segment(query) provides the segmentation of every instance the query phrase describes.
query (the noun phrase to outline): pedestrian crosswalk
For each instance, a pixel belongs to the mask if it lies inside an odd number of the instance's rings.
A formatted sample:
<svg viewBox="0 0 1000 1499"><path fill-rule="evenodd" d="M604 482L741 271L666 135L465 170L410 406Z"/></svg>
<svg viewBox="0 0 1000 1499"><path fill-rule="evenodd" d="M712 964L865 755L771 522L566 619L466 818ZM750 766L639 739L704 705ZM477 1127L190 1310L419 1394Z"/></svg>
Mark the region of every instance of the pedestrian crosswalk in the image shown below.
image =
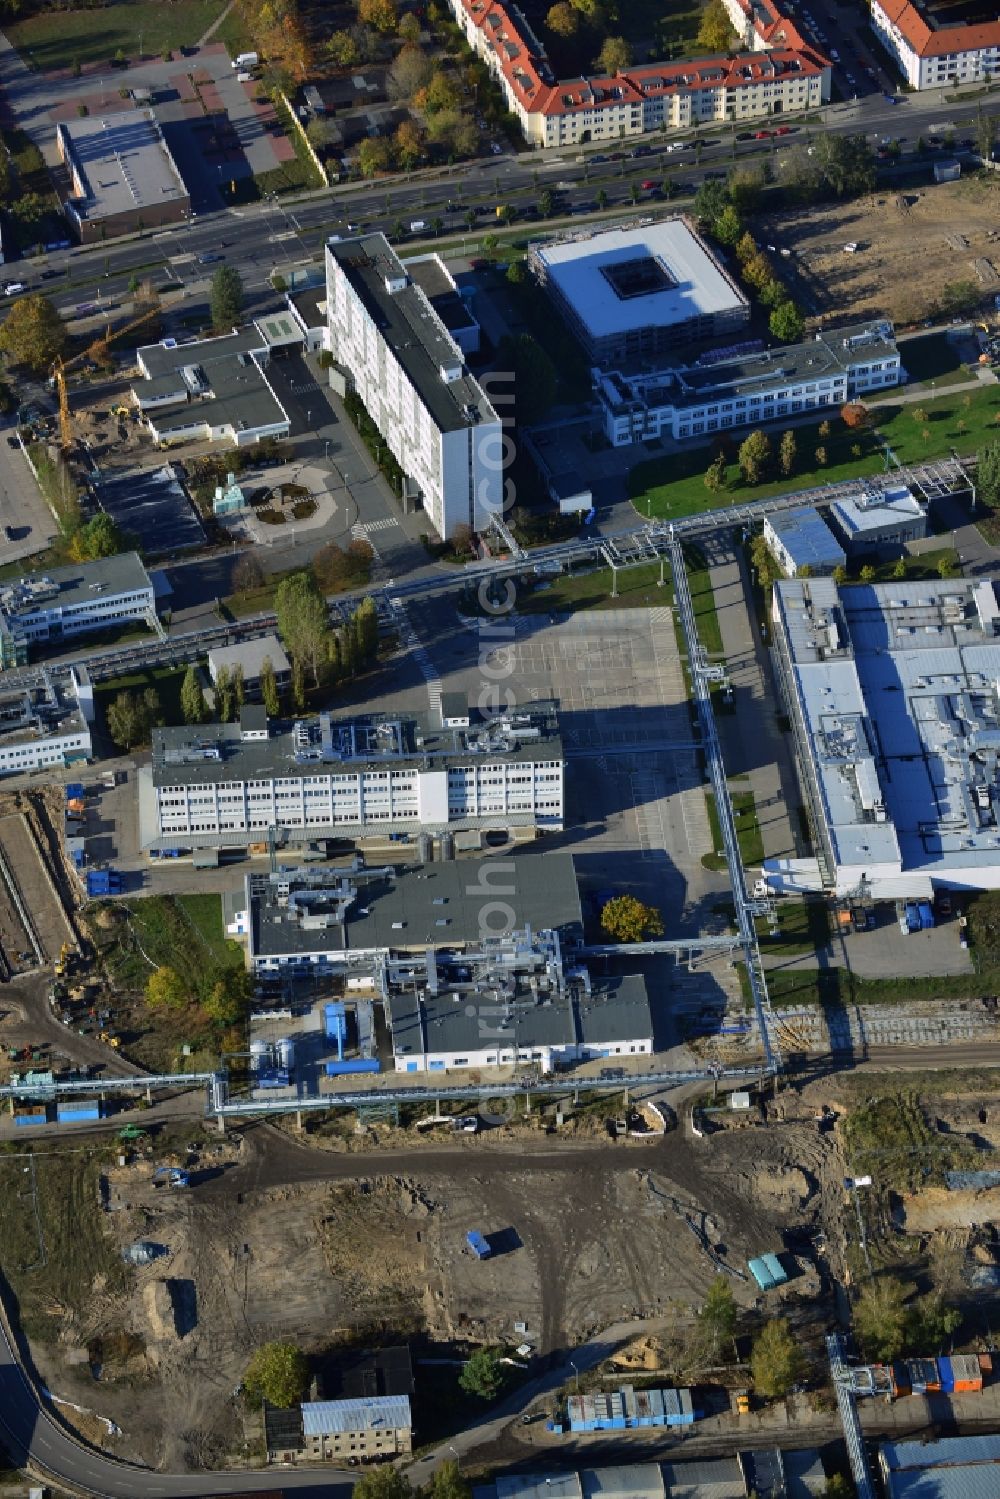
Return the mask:
<svg viewBox="0 0 1000 1499"><path fill-rule="evenodd" d="M410 652L416 661L427 686L429 707L433 715L440 712L442 697L441 683L431 659L412 626L404 605L400 599L392 599L390 603L397 620L401 642L404 648Z"/></svg>
<svg viewBox="0 0 1000 1499"><path fill-rule="evenodd" d="M351 532L358 535L387 530L400 525L399 520L391 515L373 521L356 523Z"/></svg>
<svg viewBox="0 0 1000 1499"><path fill-rule="evenodd" d="M320 392L320 387L314 379L306 379L304 380L291 382L289 388L292 393L298 395L308 395Z"/></svg>

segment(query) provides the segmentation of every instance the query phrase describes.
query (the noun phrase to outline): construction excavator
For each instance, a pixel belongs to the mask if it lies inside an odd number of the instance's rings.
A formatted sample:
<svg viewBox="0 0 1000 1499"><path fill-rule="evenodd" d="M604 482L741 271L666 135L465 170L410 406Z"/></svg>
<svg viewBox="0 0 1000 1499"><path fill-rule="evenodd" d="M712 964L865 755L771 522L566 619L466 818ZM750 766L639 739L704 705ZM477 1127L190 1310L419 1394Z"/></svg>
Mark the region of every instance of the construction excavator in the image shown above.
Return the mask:
<svg viewBox="0 0 1000 1499"><path fill-rule="evenodd" d="M72 445L73 437L72 415L68 395L66 376L75 369L105 350L120 339L160 314L161 309L158 302L143 309L141 313L114 331L108 323L104 335L93 340L84 351L66 362L61 356L51 365L50 376L58 395L59 408L60 442L63 453L68 452Z"/></svg>

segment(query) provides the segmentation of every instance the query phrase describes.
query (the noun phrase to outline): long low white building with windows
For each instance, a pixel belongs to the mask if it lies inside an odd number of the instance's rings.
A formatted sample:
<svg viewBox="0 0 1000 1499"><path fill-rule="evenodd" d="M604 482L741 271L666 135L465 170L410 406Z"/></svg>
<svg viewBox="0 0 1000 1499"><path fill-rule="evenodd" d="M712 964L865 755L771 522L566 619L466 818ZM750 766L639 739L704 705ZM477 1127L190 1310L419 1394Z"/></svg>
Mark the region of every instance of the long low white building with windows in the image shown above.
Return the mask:
<svg viewBox="0 0 1000 1499"><path fill-rule="evenodd" d="M0 775L18 774L43 769L64 767L85 763L92 758L93 690L86 668L81 665L72 667L68 679L53 679L43 671L34 685L0 690Z"/></svg>
<svg viewBox="0 0 1000 1499"><path fill-rule="evenodd" d="M781 693L792 726L801 787L812 827L815 858L766 861L765 872L774 889L868 894L877 899L929 896L935 888L1000 889L1000 602L997 585L990 579L837 586L829 579L779 581L773 590L772 622Z"/></svg>
<svg viewBox="0 0 1000 1499"><path fill-rule="evenodd" d="M460 525L479 531L487 529L491 515L503 513L505 441L502 424L481 385L466 369L464 354L420 284L420 275L411 276L382 233L372 233L328 244L326 257L329 348L346 384L356 393L404 474L404 506L421 506L440 538L449 538Z"/></svg>
<svg viewBox="0 0 1000 1499"><path fill-rule="evenodd" d="M801 344L751 351L729 359L709 355L687 366L594 371L594 379L607 437L615 447L667 437L677 442L703 442L714 433L728 429L764 426L799 414L830 409L898 385L905 376L891 323L879 322L826 331Z"/></svg>
<svg viewBox="0 0 1000 1499"><path fill-rule="evenodd" d="M68 565L40 574L28 574L0 587L0 667L5 668L26 664L32 644L62 640L138 621L156 626L154 587L138 555L133 552L95 561Z"/></svg>
<svg viewBox="0 0 1000 1499"><path fill-rule="evenodd" d="M336 720L329 713L291 724L269 722L262 707L243 707L240 723L154 729L152 762L139 783L142 844L150 850L232 848L267 842L272 831L292 844L321 839L383 840L393 835L499 829L528 840L540 830L560 830L563 822L563 750L553 704L534 704L483 724L438 729L424 716L383 714Z"/></svg>

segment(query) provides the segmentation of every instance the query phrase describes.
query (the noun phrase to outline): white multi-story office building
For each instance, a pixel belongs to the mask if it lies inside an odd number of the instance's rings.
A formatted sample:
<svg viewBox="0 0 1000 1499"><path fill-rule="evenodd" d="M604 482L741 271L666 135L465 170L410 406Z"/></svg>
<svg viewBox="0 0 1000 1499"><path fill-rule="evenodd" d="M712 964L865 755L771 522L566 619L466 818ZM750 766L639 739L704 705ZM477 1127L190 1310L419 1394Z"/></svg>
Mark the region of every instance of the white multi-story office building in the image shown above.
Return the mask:
<svg viewBox="0 0 1000 1499"><path fill-rule="evenodd" d="M544 49L521 12L506 0L450 0L452 11L471 48L484 60L529 143L539 147L576 145L594 141L610 141L663 128L684 128L709 120L744 121L817 106L830 100L830 62L810 46L789 22L768 20L746 44L752 49L739 54L630 67L613 77L593 76L556 81Z"/></svg>
<svg viewBox="0 0 1000 1499"><path fill-rule="evenodd" d="M485 531L492 515L502 512L505 444L501 421L479 383L467 372L462 351L420 286L412 279L383 234L370 234L328 244L326 258L329 341L334 360L352 385L404 474L404 503L419 503L442 539L450 536L460 524Z"/></svg>
<svg viewBox="0 0 1000 1499"><path fill-rule="evenodd" d="M65 639L134 621L155 622L155 598L153 585L138 555L132 552L105 559L56 568L43 575L27 575L0 588L0 667L23 665L34 642Z"/></svg>
<svg viewBox="0 0 1000 1499"><path fill-rule="evenodd" d="M727 429L763 426L801 413L832 408L899 384L904 375L891 324L881 322L825 332L801 344L750 353L734 359L709 358L690 366L635 371L595 371L596 387L604 418L605 432L614 446L622 446L666 436L676 441L704 442L713 433Z"/></svg>
<svg viewBox="0 0 1000 1499"><path fill-rule="evenodd" d="M244 708L239 725L217 724L154 730L152 761L140 799L143 844L150 849L236 847L267 840L272 827L292 843L329 838L383 839L392 834L502 828L527 839L541 829L560 830L563 820L563 753L553 707L544 703L479 726L437 729L420 717L377 716L335 721L329 714L273 730L261 708Z"/></svg>
<svg viewBox="0 0 1000 1499"><path fill-rule="evenodd" d="M1000 76L1000 19L995 8L981 7L977 16L975 6L961 9L961 25L948 25L948 8L933 3L916 5L912 0L871 0L871 23L882 44L899 65L908 86L918 90L965 82L985 82Z"/></svg>
<svg viewBox="0 0 1000 1499"><path fill-rule="evenodd" d="M92 754L91 724L94 718L93 691L85 667L74 666L67 682L53 680L43 671L33 685L0 692L0 776L87 762Z"/></svg>

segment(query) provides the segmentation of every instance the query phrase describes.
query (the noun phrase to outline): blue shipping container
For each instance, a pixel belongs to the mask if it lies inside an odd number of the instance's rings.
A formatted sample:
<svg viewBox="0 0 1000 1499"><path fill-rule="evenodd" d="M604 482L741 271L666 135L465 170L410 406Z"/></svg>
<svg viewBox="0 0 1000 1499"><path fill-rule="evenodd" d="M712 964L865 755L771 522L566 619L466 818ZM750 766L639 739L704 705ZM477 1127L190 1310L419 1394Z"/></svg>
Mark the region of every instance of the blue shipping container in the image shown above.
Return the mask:
<svg viewBox="0 0 1000 1499"><path fill-rule="evenodd" d="M76 800L83 800L85 793L83 783L67 783L65 789L65 797L67 801Z"/></svg>
<svg viewBox="0 0 1000 1499"><path fill-rule="evenodd" d="M466 1233L466 1243L478 1260L483 1260L490 1257L492 1251L488 1242L479 1231L471 1230Z"/></svg>
<svg viewBox="0 0 1000 1499"><path fill-rule="evenodd" d="M99 1103L92 1103L84 1104L78 1103L67 1105L61 1104L57 1106L57 1122L67 1122L96 1121L101 1118L101 1108Z"/></svg>
<svg viewBox="0 0 1000 1499"><path fill-rule="evenodd" d="M326 1076L333 1077L348 1074L370 1074L380 1072L381 1068L378 1059L370 1058L353 1058L334 1061L328 1061L325 1065Z"/></svg>
<svg viewBox="0 0 1000 1499"><path fill-rule="evenodd" d="M955 1387L954 1373L950 1357L944 1356L937 1359L939 1379L942 1393L954 1393Z"/></svg>
<svg viewBox="0 0 1000 1499"><path fill-rule="evenodd" d="M926 929L933 928L935 924L935 920L931 906L928 901L921 901L918 906L921 928Z"/></svg>

